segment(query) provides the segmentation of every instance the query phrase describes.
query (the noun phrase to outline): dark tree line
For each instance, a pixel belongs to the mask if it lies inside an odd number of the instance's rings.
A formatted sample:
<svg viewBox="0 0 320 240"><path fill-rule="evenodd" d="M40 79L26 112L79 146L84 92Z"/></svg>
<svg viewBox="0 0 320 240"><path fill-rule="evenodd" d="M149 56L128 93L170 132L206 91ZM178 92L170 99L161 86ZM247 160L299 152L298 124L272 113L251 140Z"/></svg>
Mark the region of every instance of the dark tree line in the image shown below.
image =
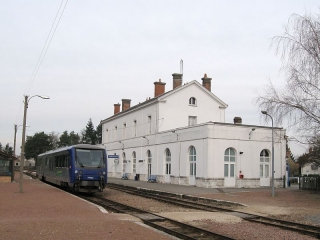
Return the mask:
<svg viewBox="0 0 320 240"><path fill-rule="evenodd" d="M80 134L74 132L74 131L69 132L65 130L60 136L53 132L49 134L42 132L36 133L32 136L27 136L25 146L25 155L26 159L34 158L35 160L38 155L47 151L52 150L59 148L79 144L91 144L93 145L102 143L102 127L100 123L95 129L91 119L90 118L85 128L81 132Z"/></svg>
<svg viewBox="0 0 320 240"><path fill-rule="evenodd" d="M13 148L7 143L5 147L3 148L2 144L0 142L0 151L2 151L8 154L9 155L13 156Z"/></svg>

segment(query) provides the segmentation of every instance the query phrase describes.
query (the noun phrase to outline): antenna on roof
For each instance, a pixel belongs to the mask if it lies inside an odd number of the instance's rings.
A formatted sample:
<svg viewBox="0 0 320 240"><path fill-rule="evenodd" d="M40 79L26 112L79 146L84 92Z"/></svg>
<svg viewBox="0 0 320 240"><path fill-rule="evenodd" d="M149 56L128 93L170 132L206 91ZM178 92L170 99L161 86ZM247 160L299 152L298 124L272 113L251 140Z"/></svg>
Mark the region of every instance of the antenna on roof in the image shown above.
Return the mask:
<svg viewBox="0 0 320 240"><path fill-rule="evenodd" d="M180 63L180 74L182 74L182 80L183 78L183 61L181 58Z"/></svg>

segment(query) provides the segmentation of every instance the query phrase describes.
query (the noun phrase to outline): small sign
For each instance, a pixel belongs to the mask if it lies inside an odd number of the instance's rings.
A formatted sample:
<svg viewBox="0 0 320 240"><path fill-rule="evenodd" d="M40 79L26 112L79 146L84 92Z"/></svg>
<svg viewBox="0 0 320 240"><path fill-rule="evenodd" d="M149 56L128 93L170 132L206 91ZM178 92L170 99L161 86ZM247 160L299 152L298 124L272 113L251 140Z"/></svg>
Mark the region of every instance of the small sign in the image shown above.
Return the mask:
<svg viewBox="0 0 320 240"><path fill-rule="evenodd" d="M119 158L119 155L108 155L108 158Z"/></svg>
<svg viewBox="0 0 320 240"><path fill-rule="evenodd" d="M139 160L139 162L143 162L145 160Z"/></svg>

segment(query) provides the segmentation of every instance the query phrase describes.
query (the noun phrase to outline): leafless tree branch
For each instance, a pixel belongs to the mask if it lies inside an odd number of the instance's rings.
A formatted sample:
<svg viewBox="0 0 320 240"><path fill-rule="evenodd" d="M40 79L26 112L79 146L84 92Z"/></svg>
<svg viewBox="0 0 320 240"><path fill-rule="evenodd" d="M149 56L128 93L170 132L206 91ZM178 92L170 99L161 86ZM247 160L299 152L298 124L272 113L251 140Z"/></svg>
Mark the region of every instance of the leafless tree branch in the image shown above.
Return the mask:
<svg viewBox="0 0 320 240"><path fill-rule="evenodd" d="M319 105L320 101L320 88L319 84L320 78L320 15L308 15L302 16L294 13L289 19L282 35L273 37L271 46L275 48L276 55L280 55L282 62L282 66L281 70L284 74L286 83L282 88L275 87L270 81L264 88L262 93L258 93L255 102L260 109L268 111L273 117L276 124L282 124L285 120L288 125L295 129L297 134L303 135L308 139L320 134L320 109Z"/></svg>

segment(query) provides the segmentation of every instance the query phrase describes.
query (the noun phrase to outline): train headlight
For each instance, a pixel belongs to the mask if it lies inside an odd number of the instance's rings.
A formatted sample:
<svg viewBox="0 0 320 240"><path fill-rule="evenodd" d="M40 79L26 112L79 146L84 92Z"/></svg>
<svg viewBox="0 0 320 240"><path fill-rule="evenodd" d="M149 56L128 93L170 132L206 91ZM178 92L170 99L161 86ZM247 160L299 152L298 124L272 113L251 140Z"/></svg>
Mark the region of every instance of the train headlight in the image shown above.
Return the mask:
<svg viewBox="0 0 320 240"><path fill-rule="evenodd" d="M103 174L104 175L107 173L104 171Z"/></svg>
<svg viewBox="0 0 320 240"><path fill-rule="evenodd" d="M75 170L75 173L78 173L78 170Z"/></svg>

